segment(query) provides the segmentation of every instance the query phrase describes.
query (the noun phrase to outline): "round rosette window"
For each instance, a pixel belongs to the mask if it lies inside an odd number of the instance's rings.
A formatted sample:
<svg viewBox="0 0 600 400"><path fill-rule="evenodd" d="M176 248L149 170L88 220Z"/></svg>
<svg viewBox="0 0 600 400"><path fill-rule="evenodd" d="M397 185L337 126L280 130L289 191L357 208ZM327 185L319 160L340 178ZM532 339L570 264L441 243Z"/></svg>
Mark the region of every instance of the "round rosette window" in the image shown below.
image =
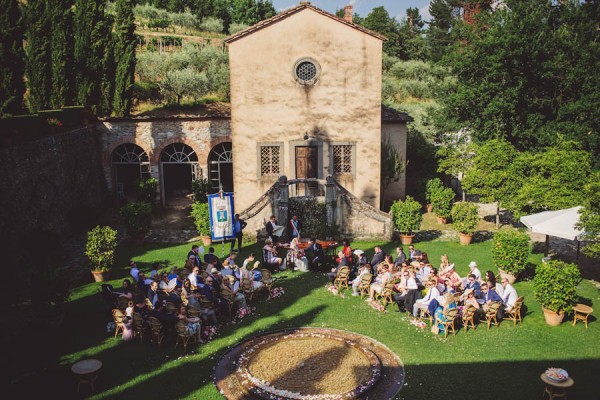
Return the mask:
<svg viewBox="0 0 600 400"><path fill-rule="evenodd" d="M310 58L302 58L295 63L294 68L294 75L298 83L305 85L314 85L317 81L319 77L320 73L320 67L318 63L314 60Z"/></svg>

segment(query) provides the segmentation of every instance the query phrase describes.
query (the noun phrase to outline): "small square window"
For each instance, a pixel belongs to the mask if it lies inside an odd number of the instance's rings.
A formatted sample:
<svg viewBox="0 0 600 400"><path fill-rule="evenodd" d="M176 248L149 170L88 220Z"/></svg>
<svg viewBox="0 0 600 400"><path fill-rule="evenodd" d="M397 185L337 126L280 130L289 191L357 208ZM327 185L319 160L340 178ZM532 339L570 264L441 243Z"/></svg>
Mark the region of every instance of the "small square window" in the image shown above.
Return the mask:
<svg viewBox="0 0 600 400"><path fill-rule="evenodd" d="M281 152L281 146L260 146L260 176L279 176L281 171L280 172L281 158L280 156Z"/></svg>
<svg viewBox="0 0 600 400"><path fill-rule="evenodd" d="M333 170L334 174L339 175L353 175L352 145L333 145L332 154L333 152Z"/></svg>

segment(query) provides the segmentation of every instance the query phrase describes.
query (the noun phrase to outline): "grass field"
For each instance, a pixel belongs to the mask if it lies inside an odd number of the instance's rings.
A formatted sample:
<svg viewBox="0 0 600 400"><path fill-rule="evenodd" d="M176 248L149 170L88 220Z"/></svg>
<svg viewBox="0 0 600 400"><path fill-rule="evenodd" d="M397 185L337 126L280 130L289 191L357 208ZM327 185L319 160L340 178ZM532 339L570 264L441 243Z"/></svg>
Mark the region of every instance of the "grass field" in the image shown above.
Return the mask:
<svg viewBox="0 0 600 400"><path fill-rule="evenodd" d="M69 369L74 362L86 358L98 358L104 363L93 398L182 398L217 399L222 398L212 383L213 369L222 353L234 344L259 332L295 326L317 326L348 330L369 336L385 344L403 360L406 371L406 381L397 399L428 399L440 396L450 399L539 399L544 389L539 377L547 367L563 367L577 381L568 398L589 399L598 398L600 382L595 376L600 366L600 325L594 318L586 331L583 325L571 326L570 319L555 329L546 325L539 305L533 297L530 282L519 282L515 286L519 294L525 296L526 311L523 324L514 327L509 320L489 330L482 324L474 331L459 330L456 336L434 336L427 330L420 330L410 324L407 315L394 312L394 307L388 306L388 313L374 311L360 298L334 296L324 288L328 280L321 273L278 273L286 293L281 297L266 303L263 299L254 302L256 314L247 317L237 324L226 324L213 342L193 348L194 353L184 358L182 348L169 343L159 350L155 345L137 341L126 343L106 333L105 326L109 319L103 314L101 300L97 292L98 284L90 283L76 288L70 302L65 327L46 350L53 362L44 373L32 378L31 390L40 394L54 392L65 398L76 397L76 383ZM477 260L482 272L492 267L489 241L465 247L457 243L433 241L417 244L417 248L427 252L435 266L441 254L447 253L461 275L466 274L470 260ZM118 251L118 265L125 266L131 258L146 270L152 262L181 266L189 248L188 244L176 246L148 245L137 247L120 247ZM585 301L600 310L599 291L592 281L582 281L578 291ZM360 242L352 247L364 249L370 257L375 243ZM128 268L113 269L113 277L120 278L126 276ZM256 245L244 247L242 257L257 249ZM533 254L530 261L539 261L541 254ZM389 252L396 246L391 243L384 247ZM110 283L119 286L121 278Z"/></svg>

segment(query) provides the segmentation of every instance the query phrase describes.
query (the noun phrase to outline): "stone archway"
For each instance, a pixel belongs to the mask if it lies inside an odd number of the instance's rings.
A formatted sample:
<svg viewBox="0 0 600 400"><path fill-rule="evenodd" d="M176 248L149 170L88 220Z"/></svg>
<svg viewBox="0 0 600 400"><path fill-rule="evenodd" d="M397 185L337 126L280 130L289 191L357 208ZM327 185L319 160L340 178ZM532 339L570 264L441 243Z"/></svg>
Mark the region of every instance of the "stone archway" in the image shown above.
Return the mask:
<svg viewBox="0 0 600 400"><path fill-rule="evenodd" d="M150 177L150 167L149 156L143 148L133 143L124 143L119 145L112 151L110 160L112 179L115 191L121 200L133 200L136 192L136 184L139 179L146 179Z"/></svg>
<svg viewBox="0 0 600 400"><path fill-rule="evenodd" d="M198 157L194 149L190 146L184 143L175 142L165 146L160 154L160 174L161 200L163 205L182 205L187 204L191 201L192 185L192 180L196 179L200 174L200 170L198 162Z"/></svg>
<svg viewBox="0 0 600 400"><path fill-rule="evenodd" d="M232 142L223 142L214 146L209 153L207 162L208 168L208 178L214 192L218 191L221 186L225 192L233 192L234 188L233 183L233 163Z"/></svg>

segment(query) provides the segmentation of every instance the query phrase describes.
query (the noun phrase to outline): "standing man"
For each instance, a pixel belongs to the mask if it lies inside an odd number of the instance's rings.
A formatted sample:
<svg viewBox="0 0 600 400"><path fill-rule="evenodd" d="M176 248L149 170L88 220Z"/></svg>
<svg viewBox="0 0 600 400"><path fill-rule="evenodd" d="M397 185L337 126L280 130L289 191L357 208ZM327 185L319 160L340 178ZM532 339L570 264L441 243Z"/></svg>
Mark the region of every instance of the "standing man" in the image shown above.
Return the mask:
<svg viewBox="0 0 600 400"><path fill-rule="evenodd" d="M192 255L194 258L194 265L199 267L203 265L200 256L200 250L198 245L193 245L191 251L187 254L189 259ZM201 253L204 253L204 249L203 247Z"/></svg>
<svg viewBox="0 0 600 400"><path fill-rule="evenodd" d="M235 214L233 222L233 233L235 236L231 244L231 252L235 251L234 250L236 239L238 244L238 253L241 252L243 234L242 230L246 227L247 223L243 220L239 218L239 214Z"/></svg>
<svg viewBox="0 0 600 400"><path fill-rule="evenodd" d="M272 240L274 243L279 242L281 232L283 228L277 224L276 218L274 214L270 218L270 220L266 223L265 227L268 238Z"/></svg>
<svg viewBox="0 0 600 400"><path fill-rule="evenodd" d="M302 227L301 221L298 219L297 215L293 215L292 219L290 219L289 224L290 232L291 236L290 241L297 237L299 242L300 240L300 235Z"/></svg>

